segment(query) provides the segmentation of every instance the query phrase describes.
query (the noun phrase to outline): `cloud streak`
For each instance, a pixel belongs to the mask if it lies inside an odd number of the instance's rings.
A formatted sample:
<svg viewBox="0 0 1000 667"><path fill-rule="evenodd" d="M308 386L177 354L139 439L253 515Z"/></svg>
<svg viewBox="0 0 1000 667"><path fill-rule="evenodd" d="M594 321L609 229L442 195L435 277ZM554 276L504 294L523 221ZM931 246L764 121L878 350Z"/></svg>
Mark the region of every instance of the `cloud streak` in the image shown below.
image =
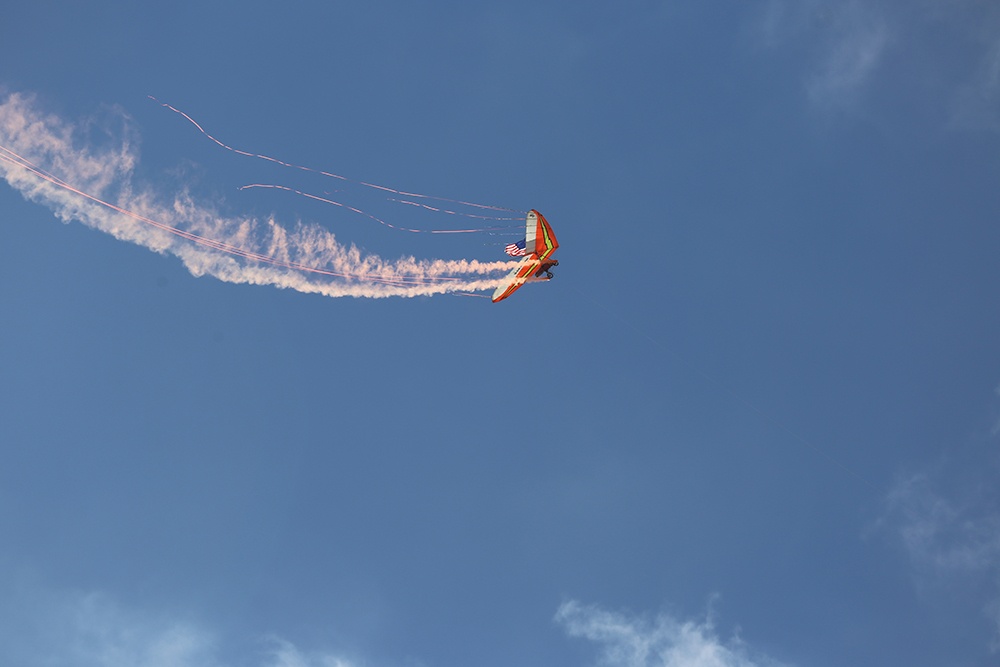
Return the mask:
<svg viewBox="0 0 1000 667"><path fill-rule="evenodd" d="M194 276L208 275L227 282L266 285L334 297L405 297L494 289L502 272L509 270L512 262L480 262L476 260L419 260L409 256L390 261L338 242L334 234L318 226L300 223L288 228L275 220L225 216L183 191L166 200L133 177L138 156L127 128L109 147L94 148L84 138L86 128L41 112L32 96L14 93L0 103L0 177L30 200L47 206L64 222L77 221L124 241L178 257Z"/></svg>
<svg viewBox="0 0 1000 667"><path fill-rule="evenodd" d="M857 4L847 4L840 12L836 19L831 42L819 68L812 76L807 84L808 95L813 102L821 105L842 104L866 84L879 64L888 42L888 31L885 25L878 17L860 9Z"/></svg>
<svg viewBox="0 0 1000 667"><path fill-rule="evenodd" d="M1000 103L1000 26L998 33L985 48L975 73L960 89L956 96L952 116L952 125L958 128L996 130L1000 129L1000 115L996 112Z"/></svg>
<svg viewBox="0 0 1000 667"><path fill-rule="evenodd" d="M56 593L33 587L15 587L13 591L4 586L4 602L0 609L0 662L31 667L47 665L72 665L76 667L223 667L216 658L217 648L215 640L210 634L190 623L157 615L126 610L115 604L105 595L97 593L77 594Z"/></svg>
<svg viewBox="0 0 1000 667"><path fill-rule="evenodd" d="M341 657L324 653L304 653L291 643L279 638L272 638L273 649L264 667L353 667L353 663Z"/></svg>
<svg viewBox="0 0 1000 667"><path fill-rule="evenodd" d="M743 642L736 637L728 641L721 640L716 633L710 616L702 621L680 620L663 613L652 619L642 618L569 601L560 606L554 618L570 636L588 639L601 645L599 664L610 667L780 667L781 663L764 656L754 656Z"/></svg>
<svg viewBox="0 0 1000 667"><path fill-rule="evenodd" d="M939 574L976 574L1000 568L1000 508L992 507L982 498L971 498L961 501L950 498L933 489L931 480L927 474L916 474L898 480L888 496L889 513L895 516L895 527L908 555L916 567Z"/></svg>
<svg viewBox="0 0 1000 667"><path fill-rule="evenodd" d="M758 8L748 29L755 42L770 50L785 52L802 64L799 75L805 97L819 110L854 110L866 95L886 88L917 96L921 104L944 115L948 128L971 130L1000 130L1000 4L973 0L915 0L906 4L881 0L846 0L769 0Z"/></svg>
<svg viewBox="0 0 1000 667"><path fill-rule="evenodd" d="M929 595L945 594L952 598L957 590L961 606L985 615L992 629L991 652L1000 651L1000 491L996 484L998 464L994 447L969 447L958 450L937 466L927 471L900 476L886 495L885 511L879 522L881 529L898 540L910 564L917 588Z"/></svg>
<svg viewBox="0 0 1000 667"><path fill-rule="evenodd" d="M790 43L800 43L809 55L805 60L811 64L804 76L804 89L811 102L820 107L842 107L851 103L872 77L883 59L890 33L888 25L870 3L850 2L830 3L819 0L770 0L762 9L756 24L755 33L762 44L772 49L783 48Z"/></svg>
<svg viewBox="0 0 1000 667"><path fill-rule="evenodd" d="M225 651L213 634L195 623L167 615L125 608L102 593L58 594L34 589L19 591L0 608L0 620L11 621L0 624L0 662L25 667L68 665L75 667L230 667L235 664L224 656ZM293 644L277 636L264 639L255 659L237 664L261 667L355 667L351 660L329 652L304 652Z"/></svg>

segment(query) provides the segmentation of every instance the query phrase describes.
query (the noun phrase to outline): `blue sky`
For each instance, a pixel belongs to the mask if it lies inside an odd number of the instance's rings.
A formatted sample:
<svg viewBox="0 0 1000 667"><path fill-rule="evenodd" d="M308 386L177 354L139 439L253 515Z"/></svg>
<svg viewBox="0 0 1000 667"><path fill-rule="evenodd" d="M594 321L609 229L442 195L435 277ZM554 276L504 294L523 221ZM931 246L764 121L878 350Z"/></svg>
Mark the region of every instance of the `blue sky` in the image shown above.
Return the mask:
<svg viewBox="0 0 1000 667"><path fill-rule="evenodd" d="M999 356L1000 9L983 2L511 2L490 6L453 2L235 3L25 3L7 8L0 29L0 144L76 188L145 216L241 249L351 273L361 266L488 283L499 275L429 260L499 262L508 236L411 234L286 191L238 187L273 183L343 201L405 228L453 228L469 221L387 201L374 191L225 151L149 95L186 112L232 147L412 192L544 213L561 240L555 281L527 286L502 304L446 293L387 297L385 283L355 283L238 258L158 231L1 160L0 215L7 250L0 275L0 663L97 667L445 667L471 665L682 667L995 664L1000 654Z"/></svg>

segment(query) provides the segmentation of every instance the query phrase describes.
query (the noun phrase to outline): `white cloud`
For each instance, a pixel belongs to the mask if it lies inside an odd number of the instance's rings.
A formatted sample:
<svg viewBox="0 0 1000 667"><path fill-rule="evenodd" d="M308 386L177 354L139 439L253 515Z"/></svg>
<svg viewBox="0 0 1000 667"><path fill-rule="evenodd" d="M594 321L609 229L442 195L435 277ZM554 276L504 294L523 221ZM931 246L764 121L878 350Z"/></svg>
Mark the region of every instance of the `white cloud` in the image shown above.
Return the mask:
<svg viewBox="0 0 1000 667"><path fill-rule="evenodd" d="M985 46L985 52L981 55L977 69L959 89L955 96L951 120L954 127L962 129L983 130L1000 130L1000 65L1000 33L993 38L992 43Z"/></svg>
<svg viewBox="0 0 1000 667"><path fill-rule="evenodd" d="M212 656L214 649L211 637L188 624L162 621L126 614L99 596L90 595L80 601L74 615L70 642L64 649L77 665L92 665L96 667L173 667L181 665L213 666L218 664Z"/></svg>
<svg viewBox="0 0 1000 667"><path fill-rule="evenodd" d="M776 667L782 663L763 656L753 656L744 642L737 637L724 642L716 633L710 616L703 620L679 620L667 614L661 614L652 619L604 610L595 606L587 606L575 601L569 601L560 606L555 618L570 636L588 639L601 645L600 664L613 667Z"/></svg>
<svg viewBox="0 0 1000 667"><path fill-rule="evenodd" d="M194 276L209 275L228 282L267 285L330 296L380 297L429 295L448 292L485 290L497 286L499 272L508 271L513 263L506 261L485 263L474 260L417 260L408 256L392 262L339 243L332 233L316 225L281 226L277 221L227 217L183 192L168 198L134 181L133 170L138 158L127 131L108 148L96 149L85 138L86 123L77 126L40 111L32 97L13 93L0 103L0 176L30 200L46 205L64 222L77 221L131 243L178 257Z"/></svg>
<svg viewBox="0 0 1000 667"><path fill-rule="evenodd" d="M929 109L941 114L952 128L1000 131L1000 3L973 0L914 0L905 4L880 0L770 0L762 5L749 25L754 42L801 63L800 75L805 95L819 109L849 109L858 105L867 92L886 85L905 88Z"/></svg>
<svg viewBox="0 0 1000 667"><path fill-rule="evenodd" d="M54 594L35 587L25 587L18 591L4 590L5 598L0 608L0 663L28 667L229 667L233 664L220 657L223 651L213 634L192 621L123 607L103 594ZM277 637L266 638L255 665L259 667L353 667L354 663L340 656L321 652L305 653L291 643Z"/></svg>
<svg viewBox="0 0 1000 667"><path fill-rule="evenodd" d="M818 11L819 0L802 0L798 2L791 2L787 0L768 0L762 7L752 26L756 38L769 48L776 48L784 44L790 37L803 32L808 29Z"/></svg>
<svg viewBox="0 0 1000 667"><path fill-rule="evenodd" d="M266 663L266 667L352 667L352 663L340 657L322 653L304 654L296 647L290 643L281 639L276 638L272 641L275 646L270 656L270 661Z"/></svg>
<svg viewBox="0 0 1000 667"><path fill-rule="evenodd" d="M991 652L1000 652L1000 599L996 599L987 604L984 610L987 616L990 620L993 627L993 637L990 644L990 648Z"/></svg>
<svg viewBox="0 0 1000 667"><path fill-rule="evenodd" d="M886 496L886 510L879 522L881 528L897 539L910 563L915 585L931 601L947 598L972 615L985 614L994 633L989 646L993 652L1000 650L1000 486L997 482L1000 471L994 440L985 446L972 445L953 452L950 457L929 471L900 476Z"/></svg>
<svg viewBox="0 0 1000 667"><path fill-rule="evenodd" d="M842 5L830 31L829 42L825 48L818 69L809 77L806 87L811 101L821 105L841 105L851 102L853 97L869 80L879 64L888 43L889 34L886 24L879 16L855 3Z"/></svg>
<svg viewBox="0 0 1000 667"><path fill-rule="evenodd" d="M0 610L0 662L27 667L57 666L88 667L223 667L216 659L216 642L211 634L186 621L123 609L103 594L56 594L34 587L23 587L15 590L4 590L4 600Z"/></svg>
<svg viewBox="0 0 1000 667"><path fill-rule="evenodd" d="M899 479L887 497L889 514L908 555L916 567L942 574L981 573L1000 568L1000 508L994 506L986 495L972 494L965 498L950 498L935 490L930 475L922 473Z"/></svg>
<svg viewBox="0 0 1000 667"><path fill-rule="evenodd" d="M801 48L800 58L807 64L802 76L804 90L809 99L818 106L840 108L852 104L858 94L868 83L880 64L890 40L889 24L883 18L876 2L824 2L820 0L770 0L761 10L754 22L753 31L757 41L770 49Z"/></svg>

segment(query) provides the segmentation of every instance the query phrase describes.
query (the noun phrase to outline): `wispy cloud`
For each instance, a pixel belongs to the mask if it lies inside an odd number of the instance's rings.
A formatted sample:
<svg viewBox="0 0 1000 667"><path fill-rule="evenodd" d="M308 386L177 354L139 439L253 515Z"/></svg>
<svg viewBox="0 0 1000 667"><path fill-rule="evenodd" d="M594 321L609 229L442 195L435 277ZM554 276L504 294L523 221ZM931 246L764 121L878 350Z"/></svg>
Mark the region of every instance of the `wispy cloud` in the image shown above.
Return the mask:
<svg viewBox="0 0 1000 667"><path fill-rule="evenodd" d="M967 492L965 498L952 498L935 489L931 476L925 472L898 479L888 496L888 511L900 539L915 566L930 573L945 574L976 574L1000 568L1000 508L982 492Z"/></svg>
<svg viewBox="0 0 1000 667"><path fill-rule="evenodd" d="M821 0L772 0L763 6L755 21L753 32L760 43L769 49L800 48L806 68L802 73L803 88L809 99L818 106L840 108L850 105L869 81L880 64L890 40L889 24L883 18L876 3L848 2L825 2Z"/></svg>
<svg viewBox="0 0 1000 667"><path fill-rule="evenodd" d="M223 649L213 633L189 620L123 607L104 594L58 594L34 589L21 591L5 600L0 611L0 620L6 621L0 629L0 661L21 667L48 667L54 665L71 665L75 667L234 667L234 663L225 658ZM355 663L341 656L324 652L305 652L279 636L264 639L252 663L240 662L241 667L354 667Z"/></svg>
<svg viewBox="0 0 1000 667"><path fill-rule="evenodd" d="M771 48L779 48L792 37L807 30L815 19L821 0L802 0L798 2L791 2L787 0L770 0L761 6L752 26L752 31L757 39L765 46Z"/></svg>
<svg viewBox="0 0 1000 667"><path fill-rule="evenodd" d="M932 597L940 592L962 590L960 604L974 613L985 613L994 631L990 646L993 651L1000 651L1000 486L997 482L1000 471L1000 464L995 447L997 432L993 431L989 447L971 445L956 452L929 470L899 476L886 496L885 511L878 525L899 542L910 564L915 583L921 591Z"/></svg>
<svg viewBox="0 0 1000 667"><path fill-rule="evenodd" d="M829 22L828 42L821 57L819 67L808 78L806 86L810 99L816 104L840 106L851 102L856 92L866 85L876 69L885 51L889 38L888 28L881 18L865 6L855 3L845 3Z"/></svg>
<svg viewBox="0 0 1000 667"><path fill-rule="evenodd" d="M490 289L498 283L498 274L510 268L511 262L481 262L474 260L419 260L409 256L391 261L338 242L334 234L316 225L300 224L285 227L276 220L223 216L219 211L183 192L167 196L137 182L132 173L139 158L127 130L112 139L110 147L96 147L86 140L84 128L40 111L31 95L11 94L0 105L0 176L29 199L49 207L62 221L78 221L123 240L178 257L194 276L210 275L226 282L266 285L323 295L365 297L412 296Z"/></svg>
<svg viewBox="0 0 1000 667"><path fill-rule="evenodd" d="M125 612L100 595L92 594L83 597L68 608L69 624L64 630L69 641L61 647L57 645L48 648L53 654L61 650L75 665L101 667L172 667L180 665L214 666L218 664L214 657L214 642L210 635L187 623L152 618ZM50 654L58 660L59 656Z"/></svg>
<svg viewBox="0 0 1000 667"><path fill-rule="evenodd" d="M12 589L5 587L0 613L0 662L31 667L47 665L72 665L76 667L222 667L216 658L216 642L211 634L186 621L124 609L105 595L97 593L78 594L56 593L35 586Z"/></svg>
<svg viewBox="0 0 1000 667"><path fill-rule="evenodd" d="M748 647L738 636L724 641L716 633L711 615L702 620L679 620L665 613L651 618L610 611L570 600L559 607L555 619L570 636L588 639L601 645L600 664L609 667L776 667L783 664L765 656L753 655Z"/></svg>
<svg viewBox="0 0 1000 667"><path fill-rule="evenodd" d="M323 653L304 653L291 643L279 638L272 638L273 647L265 667L353 667L353 663L341 657Z"/></svg>
<svg viewBox="0 0 1000 667"><path fill-rule="evenodd" d="M998 31L981 56L976 70L960 88L956 94L952 112L952 125L957 128L979 130L1000 130L1000 74L1000 25L997 25Z"/></svg>
<svg viewBox="0 0 1000 667"><path fill-rule="evenodd" d="M1000 131L1000 4L975 0L914 0L908 3L895 3L884 0L771 0L761 5L749 27L755 43L800 62L800 75L806 97L820 110L856 109L868 92L883 86L903 87L932 110L939 112L952 128Z"/></svg>

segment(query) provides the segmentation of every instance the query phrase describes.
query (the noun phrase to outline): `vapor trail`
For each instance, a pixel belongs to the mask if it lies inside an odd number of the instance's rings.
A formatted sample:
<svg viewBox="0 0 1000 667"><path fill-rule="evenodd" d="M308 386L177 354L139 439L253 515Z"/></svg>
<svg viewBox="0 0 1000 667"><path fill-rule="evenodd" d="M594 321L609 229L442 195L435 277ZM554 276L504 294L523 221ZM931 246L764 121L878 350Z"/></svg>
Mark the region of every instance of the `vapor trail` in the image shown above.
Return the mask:
<svg viewBox="0 0 1000 667"><path fill-rule="evenodd" d="M148 98L166 108L183 117L193 125L206 137L219 146L234 153L267 161L290 168L313 173L388 193L407 197L446 202L474 208L523 214L528 212L509 208L476 203L453 199L403 191L386 186L350 178L345 176L322 170L286 162L274 157L238 149L223 142L205 130L202 126L186 113L149 95ZM429 206L423 206L427 209L445 213L483 219L506 220L511 218L492 218L437 208ZM419 206L423 205L410 202L401 202Z"/></svg>
<svg viewBox="0 0 1000 667"><path fill-rule="evenodd" d="M509 270L511 262L481 262L474 260L417 260L408 256L392 262L339 243L332 233L316 225L297 224L288 228L272 219L262 220L250 217L228 217L182 193L165 202L149 188L134 181L133 171L138 158L125 131L112 148L96 149L82 144L77 127L38 110L31 96L11 94L0 105L0 176L28 199L46 205L65 223L75 220L123 240L178 257L194 276L209 275L228 282L270 285L329 296L379 297L424 295L485 290L496 287L499 272Z"/></svg>
<svg viewBox="0 0 1000 667"><path fill-rule="evenodd" d="M449 234L477 233L494 231L509 230L512 227L495 227L475 229L454 229L450 230L434 229L415 229L394 225L376 216L354 207L332 199L309 193L283 185L254 183L242 186L238 189L243 190L259 188L274 189L290 192L303 197L342 208L370 219L392 229L414 233ZM404 204L418 206L422 205L400 200L392 200Z"/></svg>

